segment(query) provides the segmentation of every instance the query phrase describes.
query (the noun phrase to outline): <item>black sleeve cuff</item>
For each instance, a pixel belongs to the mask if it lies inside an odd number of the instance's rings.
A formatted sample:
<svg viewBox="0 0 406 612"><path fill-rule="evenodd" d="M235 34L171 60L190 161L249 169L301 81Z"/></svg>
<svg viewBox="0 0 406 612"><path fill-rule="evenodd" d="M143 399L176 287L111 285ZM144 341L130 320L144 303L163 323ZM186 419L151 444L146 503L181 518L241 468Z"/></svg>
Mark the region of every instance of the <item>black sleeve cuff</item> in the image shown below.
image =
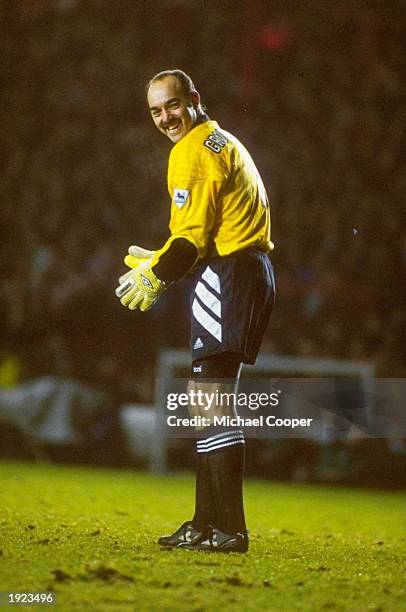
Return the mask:
<svg viewBox="0 0 406 612"><path fill-rule="evenodd" d="M188 272L195 262L198 256L197 248L189 241L182 236L173 240L168 249L160 257L158 262L154 265L152 269L154 273L159 279L168 284L178 280L184 276Z"/></svg>

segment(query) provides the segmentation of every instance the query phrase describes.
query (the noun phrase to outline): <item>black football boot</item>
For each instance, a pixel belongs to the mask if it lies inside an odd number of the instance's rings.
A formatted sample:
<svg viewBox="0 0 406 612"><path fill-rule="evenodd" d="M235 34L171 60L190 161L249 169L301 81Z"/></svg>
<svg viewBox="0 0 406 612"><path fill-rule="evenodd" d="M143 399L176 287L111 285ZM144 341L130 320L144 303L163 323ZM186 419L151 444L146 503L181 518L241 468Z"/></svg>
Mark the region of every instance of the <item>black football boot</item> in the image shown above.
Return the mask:
<svg viewBox="0 0 406 612"><path fill-rule="evenodd" d="M192 551L199 551L223 553L229 553L233 552L240 553L244 553L248 551L249 543L248 533L242 533L228 534L223 532L216 528L208 528L203 537L193 542L180 544L178 549Z"/></svg>
<svg viewBox="0 0 406 612"><path fill-rule="evenodd" d="M158 541L161 546L167 548L173 548L177 547L182 544L190 543L194 543L201 539L204 533L195 529L191 521L186 521L188 522L183 523L179 529L171 535L167 536L161 536Z"/></svg>

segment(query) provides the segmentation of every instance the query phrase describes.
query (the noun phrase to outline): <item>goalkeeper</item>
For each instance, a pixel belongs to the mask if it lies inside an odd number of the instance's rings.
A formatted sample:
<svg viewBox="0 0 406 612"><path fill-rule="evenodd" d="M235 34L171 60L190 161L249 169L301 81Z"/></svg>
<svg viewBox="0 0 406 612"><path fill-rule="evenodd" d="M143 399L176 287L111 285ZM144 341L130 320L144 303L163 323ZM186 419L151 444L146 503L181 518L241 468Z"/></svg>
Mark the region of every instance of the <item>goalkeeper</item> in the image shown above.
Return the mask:
<svg viewBox="0 0 406 612"><path fill-rule="evenodd" d="M132 269L121 277L116 293L124 307L145 311L152 307L169 285L192 271L195 282L190 301L191 317L191 334L190 341L192 368L190 388L211 392L214 384L218 392L236 390L242 363L254 363L267 325L274 301L274 276L268 253L272 250L269 201L261 178L249 153L237 139L208 117L190 77L180 70L169 70L156 74L146 86L149 110L156 127L175 144L170 153L168 169L168 187L171 200L170 237L158 251L147 251L138 247L130 247L126 262ZM246 552L249 544L243 504L244 438L242 430L208 427L196 444L197 466L194 516L172 534L159 539L160 546L217 552ZM198 407L202 415L235 414L233 408L217 406L207 411L207 407Z"/></svg>

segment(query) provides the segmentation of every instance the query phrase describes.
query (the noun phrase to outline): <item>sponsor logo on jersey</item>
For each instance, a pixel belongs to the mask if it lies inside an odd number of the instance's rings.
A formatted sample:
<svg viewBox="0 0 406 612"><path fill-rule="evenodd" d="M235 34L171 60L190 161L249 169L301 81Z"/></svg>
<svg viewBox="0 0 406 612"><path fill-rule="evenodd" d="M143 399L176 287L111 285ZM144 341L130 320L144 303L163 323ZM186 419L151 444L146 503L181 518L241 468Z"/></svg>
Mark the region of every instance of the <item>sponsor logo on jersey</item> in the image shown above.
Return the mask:
<svg viewBox="0 0 406 612"><path fill-rule="evenodd" d="M193 346L194 350L199 349L204 347L204 345L200 337L198 337L195 342Z"/></svg>
<svg viewBox="0 0 406 612"><path fill-rule="evenodd" d="M180 189L176 188L174 191L174 195L173 200L174 202L178 207L180 209L186 204L190 194L190 191L187 189Z"/></svg>

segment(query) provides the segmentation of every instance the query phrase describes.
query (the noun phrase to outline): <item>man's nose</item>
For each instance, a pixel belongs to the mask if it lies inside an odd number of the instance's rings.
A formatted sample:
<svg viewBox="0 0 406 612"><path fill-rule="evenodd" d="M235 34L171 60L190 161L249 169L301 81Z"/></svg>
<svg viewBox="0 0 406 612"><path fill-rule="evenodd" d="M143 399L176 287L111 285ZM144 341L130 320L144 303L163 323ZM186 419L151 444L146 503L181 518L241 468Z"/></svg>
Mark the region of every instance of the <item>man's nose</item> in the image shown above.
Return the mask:
<svg viewBox="0 0 406 612"><path fill-rule="evenodd" d="M163 108L161 118L162 116L162 122L165 124L169 122L171 118L170 112L169 112L164 109Z"/></svg>

